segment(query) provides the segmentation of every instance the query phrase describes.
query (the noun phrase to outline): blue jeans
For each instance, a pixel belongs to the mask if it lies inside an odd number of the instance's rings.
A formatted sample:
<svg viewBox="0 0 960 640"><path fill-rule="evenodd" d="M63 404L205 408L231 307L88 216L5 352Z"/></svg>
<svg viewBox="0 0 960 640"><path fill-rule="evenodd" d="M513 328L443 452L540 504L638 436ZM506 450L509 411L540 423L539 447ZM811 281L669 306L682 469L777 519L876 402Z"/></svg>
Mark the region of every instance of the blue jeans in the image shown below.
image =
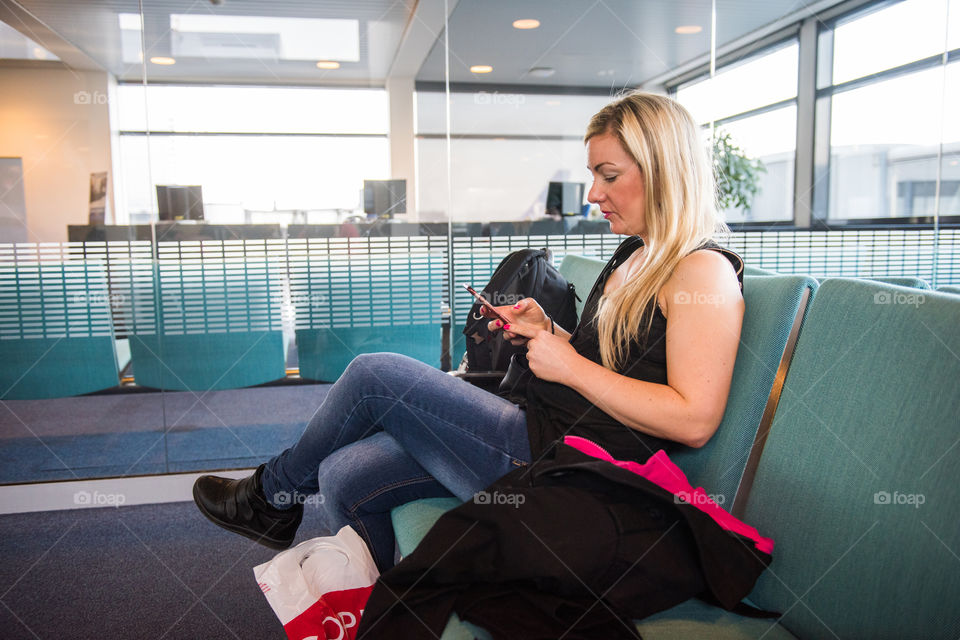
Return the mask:
<svg viewBox="0 0 960 640"><path fill-rule="evenodd" d="M282 509L295 501L319 503L329 530L335 532L348 523L365 539L380 570L393 566L395 541L389 511L394 507L419 498L450 496L465 500L513 469L528 463L531 457L524 411L509 401L449 375L419 361L398 354L380 353L357 356L330 390L297 443L266 463L262 478L264 494L273 505ZM318 499L305 499L319 492Z"/></svg>

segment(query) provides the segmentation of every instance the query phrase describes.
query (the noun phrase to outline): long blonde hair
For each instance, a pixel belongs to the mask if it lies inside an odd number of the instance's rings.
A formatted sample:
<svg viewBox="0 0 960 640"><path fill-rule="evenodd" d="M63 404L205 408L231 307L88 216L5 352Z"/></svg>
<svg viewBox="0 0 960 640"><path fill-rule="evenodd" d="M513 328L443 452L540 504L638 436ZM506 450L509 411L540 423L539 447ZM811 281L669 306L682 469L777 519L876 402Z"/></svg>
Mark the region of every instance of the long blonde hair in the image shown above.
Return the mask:
<svg viewBox="0 0 960 640"><path fill-rule="evenodd" d="M601 297L596 318L602 364L609 369L618 370L626 364L631 341L645 341L652 324L657 295L674 271L680 260L718 232L728 230L717 212L714 176L698 127L686 109L670 98L642 92L631 92L608 104L591 119L584 137L584 144L594 136L609 133L616 137L625 151L636 161L641 171L645 195L644 207L646 232L644 265L638 273L614 291Z"/></svg>

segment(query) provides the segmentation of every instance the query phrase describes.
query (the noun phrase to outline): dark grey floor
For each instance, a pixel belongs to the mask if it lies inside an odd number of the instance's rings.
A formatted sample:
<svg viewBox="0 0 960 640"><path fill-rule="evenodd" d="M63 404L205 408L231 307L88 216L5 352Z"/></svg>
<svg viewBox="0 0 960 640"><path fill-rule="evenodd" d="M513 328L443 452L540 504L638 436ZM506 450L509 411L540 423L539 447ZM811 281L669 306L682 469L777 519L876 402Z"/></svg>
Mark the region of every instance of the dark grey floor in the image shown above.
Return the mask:
<svg viewBox="0 0 960 640"><path fill-rule="evenodd" d="M331 386L320 384L215 391L196 395L188 392L130 393L38 400L4 401L0 407L0 484L193 471L255 466L295 442Z"/></svg>
<svg viewBox="0 0 960 640"><path fill-rule="evenodd" d="M191 502L0 516L0 635L4 640L81 638L86 639L122 639L155 638L194 640L286 638L283 629L258 588L252 568L272 558L277 552L222 530L207 521ZM308 507L296 542L328 533L320 526L316 512Z"/></svg>

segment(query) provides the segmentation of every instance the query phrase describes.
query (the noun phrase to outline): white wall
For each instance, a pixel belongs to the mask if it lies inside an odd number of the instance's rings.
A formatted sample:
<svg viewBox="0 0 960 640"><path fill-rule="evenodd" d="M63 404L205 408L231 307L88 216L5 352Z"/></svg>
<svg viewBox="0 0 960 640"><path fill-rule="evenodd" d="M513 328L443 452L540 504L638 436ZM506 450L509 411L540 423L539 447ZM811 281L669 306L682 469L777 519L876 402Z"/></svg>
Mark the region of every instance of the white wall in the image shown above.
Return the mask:
<svg viewBox="0 0 960 640"><path fill-rule="evenodd" d="M108 220L113 207L113 174L111 168L111 155L107 73L54 69L0 68L0 157L21 157L23 161L27 230L27 242L54 242L67 241L67 224L84 224L88 223L90 173L108 171ZM0 243L9 240L0 236Z"/></svg>

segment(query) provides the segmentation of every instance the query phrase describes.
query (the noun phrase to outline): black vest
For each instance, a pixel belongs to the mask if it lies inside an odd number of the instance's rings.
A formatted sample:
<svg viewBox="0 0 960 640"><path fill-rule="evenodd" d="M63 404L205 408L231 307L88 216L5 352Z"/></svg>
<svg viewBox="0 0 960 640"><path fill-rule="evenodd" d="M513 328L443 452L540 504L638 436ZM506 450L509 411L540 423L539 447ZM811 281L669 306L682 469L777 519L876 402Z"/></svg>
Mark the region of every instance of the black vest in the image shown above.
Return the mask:
<svg viewBox="0 0 960 640"><path fill-rule="evenodd" d="M527 425L533 459L566 435L574 435L586 438L601 445L616 458L643 461L662 448L668 453L683 445L632 429L596 407L580 394L565 385L532 377L527 388ZM594 319L608 276L643 244L642 238L633 235L622 242L597 279L585 303L582 315L570 341L579 354L597 363L601 363L597 328ZM656 304L651 327L645 340L631 343L627 363L618 373L640 380L667 385L666 336L667 319ZM719 250L733 265L742 289L743 262L740 256L710 241L699 248Z"/></svg>

